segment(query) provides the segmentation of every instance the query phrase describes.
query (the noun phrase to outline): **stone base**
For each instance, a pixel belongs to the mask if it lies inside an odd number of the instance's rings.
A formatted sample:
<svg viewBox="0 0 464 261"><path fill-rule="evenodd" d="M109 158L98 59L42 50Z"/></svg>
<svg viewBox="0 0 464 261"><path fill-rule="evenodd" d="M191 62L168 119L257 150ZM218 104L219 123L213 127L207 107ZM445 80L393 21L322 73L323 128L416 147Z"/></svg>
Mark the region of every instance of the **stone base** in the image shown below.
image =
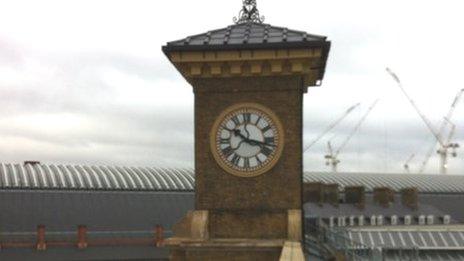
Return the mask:
<svg viewBox="0 0 464 261"><path fill-rule="evenodd" d="M251 261L270 261L274 260L279 261L305 261L300 242L292 242L281 240L261 240L239 239L217 239L204 241L198 240L194 240L187 238L171 238L166 241L166 245L171 248L170 261L214 261L218 260Z"/></svg>
<svg viewBox="0 0 464 261"><path fill-rule="evenodd" d="M166 240L165 245L171 249L170 260L174 261L233 260L241 261L256 260L271 261L275 260L286 261L304 261L304 257L301 245L301 210L288 210L287 224L285 233L285 238L270 238L266 239L248 238L236 238L233 236L226 238L211 238L212 231L210 231L210 213L207 211L197 211L190 212L178 223L173 228L175 236ZM241 222L232 222L231 226L239 224Z"/></svg>

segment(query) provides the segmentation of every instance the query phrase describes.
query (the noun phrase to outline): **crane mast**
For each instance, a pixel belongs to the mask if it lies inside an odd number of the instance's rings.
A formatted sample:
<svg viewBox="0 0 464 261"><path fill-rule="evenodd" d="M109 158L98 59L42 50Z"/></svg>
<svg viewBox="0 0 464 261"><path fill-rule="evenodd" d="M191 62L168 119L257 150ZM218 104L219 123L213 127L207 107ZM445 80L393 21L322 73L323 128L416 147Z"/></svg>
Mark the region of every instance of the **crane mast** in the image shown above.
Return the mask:
<svg viewBox="0 0 464 261"><path fill-rule="evenodd" d="M405 90L403 87L401 82L398 76L392 71L388 68L386 70L397 83L402 92L416 111L423 121L439 143L441 144L439 145L443 145L442 139L441 138L438 134L433 127L431 123L428 119L420 110L414 101Z"/></svg>
<svg viewBox="0 0 464 261"><path fill-rule="evenodd" d="M398 76L391 70L388 67L386 70L397 83L399 87L410 103L416 111L432 134L435 138L436 142L433 147L434 149L437 142L440 146L440 148L437 152L440 156L440 174L447 174L447 166L449 151L450 147L453 151L452 155L456 155L456 149L459 148L459 144L455 143L450 143L450 141L443 141L442 138L443 133L446 126L455 109L464 91L464 89L460 90L456 96L448 113L440 127L439 132L435 131L431 123L427 118L420 110L413 100L408 94L403 87L401 82ZM431 150L427 155L420 169L420 172L423 172L428 161L434 150ZM454 133L454 129L450 133ZM452 134L450 138L451 140Z"/></svg>
<svg viewBox="0 0 464 261"><path fill-rule="evenodd" d="M451 119L456 108L464 92L464 89L461 89L456 95L447 114L444 118L440 126L440 128L439 132L440 136L444 135L444 132L447 125ZM428 152L425 157L420 168L419 173L423 173L428 162L430 158L435 150L436 145L437 141L434 141L433 145ZM455 143L456 144L450 144L452 136L454 135L454 131L455 127L451 127L453 128L450 132L451 138L449 137L448 142L447 140L447 145L451 145L452 149L453 149L452 156L456 158L457 154L456 149L459 148L459 144ZM441 158L442 156L443 158L444 153L440 153L446 151L441 148L437 151ZM445 171L446 174L446 168L442 168L443 164L441 162L440 165L440 169ZM447 153L445 157L449 156L448 155Z"/></svg>
<svg viewBox="0 0 464 261"><path fill-rule="evenodd" d="M446 142L445 146L437 150L437 152L440 156L440 173L443 174L447 174L448 162L448 155L450 155L449 151L450 149L452 150L451 154L453 157L457 157L457 153L456 149L460 147L458 143L451 143L451 139L453 138L455 131L456 125L449 121L449 119L445 118L445 122L446 121L451 125L451 129Z"/></svg>
<svg viewBox="0 0 464 261"><path fill-rule="evenodd" d="M337 167L340 162L336 157L334 157L332 146L330 141L329 140L327 144L328 148L328 153L329 154L325 155L326 162L326 166L331 166L332 172L336 173L338 171Z"/></svg>
<svg viewBox="0 0 464 261"><path fill-rule="evenodd" d="M337 172L337 167L340 162L341 161L337 158L340 153L345 147L349 142L356 132L358 131L362 124L373 109L377 104L379 100L377 99L369 108L363 116L358 122L347 137L335 152L334 151L331 144L331 140L328 141L328 154L323 157L326 159L326 165L330 165L331 167L333 172Z"/></svg>

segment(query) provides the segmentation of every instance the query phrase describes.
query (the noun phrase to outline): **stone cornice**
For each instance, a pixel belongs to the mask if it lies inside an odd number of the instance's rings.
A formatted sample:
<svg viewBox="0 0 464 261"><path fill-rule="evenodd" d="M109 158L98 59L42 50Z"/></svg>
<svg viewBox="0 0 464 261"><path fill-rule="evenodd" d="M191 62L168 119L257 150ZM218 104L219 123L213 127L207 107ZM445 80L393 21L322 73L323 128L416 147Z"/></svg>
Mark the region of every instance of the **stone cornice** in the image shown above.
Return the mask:
<svg viewBox="0 0 464 261"><path fill-rule="evenodd" d="M317 47L313 48L293 49L259 50L195 51L184 51L170 52L169 59L189 82L195 78L216 78L239 77L262 76L291 75L298 75L303 77L305 86L312 86L319 85L321 71L324 70L325 62L322 47Z"/></svg>

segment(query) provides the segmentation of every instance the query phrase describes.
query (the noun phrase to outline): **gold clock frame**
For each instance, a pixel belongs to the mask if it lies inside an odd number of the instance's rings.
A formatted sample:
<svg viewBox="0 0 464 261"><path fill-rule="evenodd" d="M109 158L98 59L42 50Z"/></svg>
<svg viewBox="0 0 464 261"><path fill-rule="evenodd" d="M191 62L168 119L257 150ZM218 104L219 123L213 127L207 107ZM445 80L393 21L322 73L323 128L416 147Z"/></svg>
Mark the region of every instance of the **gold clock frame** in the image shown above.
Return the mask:
<svg viewBox="0 0 464 261"><path fill-rule="evenodd" d="M285 142L283 125L281 123L277 115L270 109L260 104L256 103L246 102L248 103L238 103L231 106L222 111L216 119L211 129L210 134L210 148L213 156L217 164L226 172L235 176L242 177L250 178L258 176L263 174L267 172L272 169L281 157ZM216 139L217 130L224 119L228 114L243 108L248 108L257 110L262 112L268 116L272 121L275 125L278 131L277 135L279 140L278 146L275 151L275 155L268 164L254 171L246 172L241 171L234 169L230 167L225 163L217 150Z"/></svg>

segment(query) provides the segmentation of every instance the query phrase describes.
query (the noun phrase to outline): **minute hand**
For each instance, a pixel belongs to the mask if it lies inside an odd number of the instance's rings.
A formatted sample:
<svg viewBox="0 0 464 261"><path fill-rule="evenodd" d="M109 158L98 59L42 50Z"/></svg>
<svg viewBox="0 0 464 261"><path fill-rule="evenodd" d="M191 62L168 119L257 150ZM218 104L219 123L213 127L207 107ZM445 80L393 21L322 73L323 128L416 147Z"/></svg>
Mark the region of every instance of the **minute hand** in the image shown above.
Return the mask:
<svg viewBox="0 0 464 261"><path fill-rule="evenodd" d="M249 139L248 138L248 142L250 145L254 145L265 146L276 147L276 145L262 142L260 141Z"/></svg>
<svg viewBox="0 0 464 261"><path fill-rule="evenodd" d="M242 134L241 134L240 130L234 130L234 134L237 136L238 136L243 139L243 141L253 146L265 146L276 147L276 145L262 142L260 141L250 139L246 137Z"/></svg>

